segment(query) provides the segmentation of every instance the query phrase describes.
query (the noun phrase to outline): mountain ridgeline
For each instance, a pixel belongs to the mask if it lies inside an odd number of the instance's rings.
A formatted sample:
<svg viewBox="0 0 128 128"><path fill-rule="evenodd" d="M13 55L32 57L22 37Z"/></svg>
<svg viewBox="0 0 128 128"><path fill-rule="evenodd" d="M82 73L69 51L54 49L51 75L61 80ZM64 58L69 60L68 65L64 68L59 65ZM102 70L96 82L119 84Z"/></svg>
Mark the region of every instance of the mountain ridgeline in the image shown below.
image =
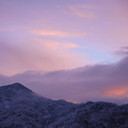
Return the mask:
<svg viewBox="0 0 128 128"><path fill-rule="evenodd" d="M89 102L81 104L75 104L61 100L54 100L46 98L35 93L21 84L17 83L0 87L0 128L128 128L128 105L120 105L120 106L112 103L100 102Z"/></svg>

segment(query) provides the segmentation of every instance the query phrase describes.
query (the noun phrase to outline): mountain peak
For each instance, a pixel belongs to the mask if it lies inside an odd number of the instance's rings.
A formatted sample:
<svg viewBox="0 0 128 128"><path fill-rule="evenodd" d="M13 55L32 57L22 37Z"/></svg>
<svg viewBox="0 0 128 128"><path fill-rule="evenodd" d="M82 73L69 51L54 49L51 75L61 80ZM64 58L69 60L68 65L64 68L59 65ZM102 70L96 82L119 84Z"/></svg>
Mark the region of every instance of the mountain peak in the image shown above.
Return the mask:
<svg viewBox="0 0 128 128"><path fill-rule="evenodd" d="M12 90L21 91L26 91L33 92L31 90L19 83L13 83L13 84L2 86L1 88Z"/></svg>
<svg viewBox="0 0 128 128"><path fill-rule="evenodd" d="M31 91L31 90L19 83L15 83L5 86L9 88L9 89L13 89L19 91L23 90L26 91Z"/></svg>
<svg viewBox="0 0 128 128"><path fill-rule="evenodd" d="M2 86L0 88L0 95L5 95L10 97L11 96L16 96L17 94L20 95L18 94L25 95L32 93L32 91L26 87L19 83L13 83L13 84Z"/></svg>

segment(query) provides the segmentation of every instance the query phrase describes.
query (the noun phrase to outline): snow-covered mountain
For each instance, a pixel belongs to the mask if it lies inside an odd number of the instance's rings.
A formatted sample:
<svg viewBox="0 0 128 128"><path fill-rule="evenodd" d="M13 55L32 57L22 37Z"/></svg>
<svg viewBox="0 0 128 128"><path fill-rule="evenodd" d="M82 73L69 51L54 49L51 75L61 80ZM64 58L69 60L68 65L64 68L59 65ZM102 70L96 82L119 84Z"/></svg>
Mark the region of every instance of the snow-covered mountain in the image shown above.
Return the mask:
<svg viewBox="0 0 128 128"><path fill-rule="evenodd" d="M52 100L39 95L33 92L29 89L22 85L18 83L13 84L0 87L0 128L128 128L128 104L119 106L115 104L103 102L89 102L81 104L75 104L67 102L63 100Z"/></svg>

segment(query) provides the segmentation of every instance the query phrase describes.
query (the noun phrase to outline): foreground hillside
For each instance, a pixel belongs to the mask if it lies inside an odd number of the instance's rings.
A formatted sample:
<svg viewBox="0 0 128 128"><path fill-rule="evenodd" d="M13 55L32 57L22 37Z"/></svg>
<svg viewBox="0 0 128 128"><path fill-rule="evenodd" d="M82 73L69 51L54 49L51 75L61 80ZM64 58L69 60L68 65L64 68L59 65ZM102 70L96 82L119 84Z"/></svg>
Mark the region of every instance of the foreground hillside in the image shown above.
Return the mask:
<svg viewBox="0 0 128 128"><path fill-rule="evenodd" d="M128 128L128 105L123 105L119 106L115 104L102 102L88 102L84 104L75 104L67 102L63 100L57 100L57 101L45 98L36 94L29 89L22 85L18 83L14 84L0 87L0 128Z"/></svg>

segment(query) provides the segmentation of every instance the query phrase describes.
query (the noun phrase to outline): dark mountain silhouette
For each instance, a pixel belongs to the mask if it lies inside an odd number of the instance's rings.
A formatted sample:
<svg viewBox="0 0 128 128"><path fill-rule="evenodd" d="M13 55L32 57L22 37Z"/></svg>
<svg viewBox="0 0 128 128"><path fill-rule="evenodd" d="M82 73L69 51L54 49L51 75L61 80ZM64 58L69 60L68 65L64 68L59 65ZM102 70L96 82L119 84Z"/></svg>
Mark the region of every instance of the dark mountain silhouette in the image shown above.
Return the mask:
<svg viewBox="0 0 128 128"><path fill-rule="evenodd" d="M0 87L0 128L128 128L128 106L127 104L119 106L115 104L111 103L101 102L89 102L81 104L75 104L61 100L52 100L39 95L33 92L29 89L22 85L18 83L14 83L14 84L3 86Z"/></svg>
<svg viewBox="0 0 128 128"><path fill-rule="evenodd" d="M0 87L0 98L4 97L7 98L12 98L18 96L24 96L29 95L33 93L32 91L21 84L19 83L15 83L13 84Z"/></svg>
<svg viewBox="0 0 128 128"><path fill-rule="evenodd" d="M32 92L32 91L21 84L19 83L15 83L13 84L0 87L0 90L14 90L18 92L19 91L21 91Z"/></svg>

